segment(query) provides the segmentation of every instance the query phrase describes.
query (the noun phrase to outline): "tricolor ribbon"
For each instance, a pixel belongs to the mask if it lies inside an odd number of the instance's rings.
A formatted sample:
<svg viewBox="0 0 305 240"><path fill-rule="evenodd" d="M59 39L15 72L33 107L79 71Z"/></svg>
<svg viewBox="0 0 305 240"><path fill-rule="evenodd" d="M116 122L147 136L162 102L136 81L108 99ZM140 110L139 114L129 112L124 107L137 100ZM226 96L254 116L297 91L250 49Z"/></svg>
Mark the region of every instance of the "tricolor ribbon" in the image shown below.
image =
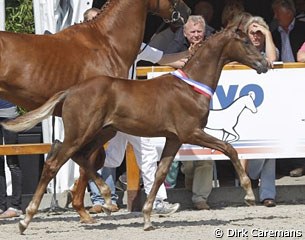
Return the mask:
<svg viewBox="0 0 305 240"><path fill-rule="evenodd" d="M171 74L177 77L193 87L195 91L199 92L199 93L204 95L210 98L212 98L214 93L214 90L208 86L202 83L196 81L187 77L187 76L182 70L178 69L177 71L171 72Z"/></svg>

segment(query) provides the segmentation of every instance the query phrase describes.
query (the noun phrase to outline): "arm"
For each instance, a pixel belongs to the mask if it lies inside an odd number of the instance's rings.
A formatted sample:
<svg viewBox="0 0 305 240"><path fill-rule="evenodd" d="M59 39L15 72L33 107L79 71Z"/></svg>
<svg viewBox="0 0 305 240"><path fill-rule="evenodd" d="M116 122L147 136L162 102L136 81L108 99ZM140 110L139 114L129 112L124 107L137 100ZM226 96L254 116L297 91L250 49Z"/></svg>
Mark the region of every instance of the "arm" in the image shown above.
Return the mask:
<svg viewBox="0 0 305 240"><path fill-rule="evenodd" d="M259 31L264 35L265 39L265 52L267 60L272 63L274 61L278 60L279 56L279 54L273 41L272 35L270 31L266 28L263 26L256 23L252 26L255 27L256 31Z"/></svg>
<svg viewBox="0 0 305 240"><path fill-rule="evenodd" d="M299 50L297 54L297 61L300 62L305 62L305 41L302 46Z"/></svg>
<svg viewBox="0 0 305 240"><path fill-rule="evenodd" d="M279 56L279 54L276 49L275 45L272 38L271 32L268 30L265 36L265 50L267 59L271 62L278 60Z"/></svg>
<svg viewBox="0 0 305 240"><path fill-rule="evenodd" d="M160 60L159 59L158 64L162 65L166 65L170 66L174 68L179 68L183 67L187 59L190 54L188 50L178 53L168 54L164 54Z"/></svg>
<svg viewBox="0 0 305 240"><path fill-rule="evenodd" d="M273 41L272 35L270 31L264 27L260 25L257 25L257 29L262 32L265 37L265 51L267 59L271 62L278 60L279 56L278 56L279 54L276 49L276 47Z"/></svg>

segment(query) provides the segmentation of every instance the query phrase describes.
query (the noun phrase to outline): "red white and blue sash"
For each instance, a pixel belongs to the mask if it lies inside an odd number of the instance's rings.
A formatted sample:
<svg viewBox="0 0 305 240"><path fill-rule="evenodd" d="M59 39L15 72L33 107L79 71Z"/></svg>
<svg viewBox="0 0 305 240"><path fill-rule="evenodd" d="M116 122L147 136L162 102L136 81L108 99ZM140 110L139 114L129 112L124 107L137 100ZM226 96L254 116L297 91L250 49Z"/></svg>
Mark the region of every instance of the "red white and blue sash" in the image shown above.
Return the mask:
<svg viewBox="0 0 305 240"><path fill-rule="evenodd" d="M210 98L212 98L214 93L214 90L208 86L202 83L196 81L187 77L187 76L182 70L178 69L177 71L171 72L171 74L179 78L193 87L195 91L199 92L199 93L204 95Z"/></svg>

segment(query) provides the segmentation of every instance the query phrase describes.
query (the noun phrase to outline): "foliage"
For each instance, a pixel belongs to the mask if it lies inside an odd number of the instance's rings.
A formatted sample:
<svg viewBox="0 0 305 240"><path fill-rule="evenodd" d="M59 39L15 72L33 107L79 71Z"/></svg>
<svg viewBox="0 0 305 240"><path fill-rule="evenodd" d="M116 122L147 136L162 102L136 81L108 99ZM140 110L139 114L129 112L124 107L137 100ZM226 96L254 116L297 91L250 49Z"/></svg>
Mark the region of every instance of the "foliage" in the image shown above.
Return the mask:
<svg viewBox="0 0 305 240"><path fill-rule="evenodd" d="M35 31L33 8L32 0L16 0L14 1L8 1L8 3L6 9L6 20L5 27L6 31L16 32L23 33L34 33ZM26 110L19 106L17 106L17 109L20 115L25 114Z"/></svg>
<svg viewBox="0 0 305 240"><path fill-rule="evenodd" d="M5 25L6 31L18 32L25 33L34 33L35 31L34 24L34 20L33 7L32 0L15 0L15 4L11 4L6 7L6 23Z"/></svg>

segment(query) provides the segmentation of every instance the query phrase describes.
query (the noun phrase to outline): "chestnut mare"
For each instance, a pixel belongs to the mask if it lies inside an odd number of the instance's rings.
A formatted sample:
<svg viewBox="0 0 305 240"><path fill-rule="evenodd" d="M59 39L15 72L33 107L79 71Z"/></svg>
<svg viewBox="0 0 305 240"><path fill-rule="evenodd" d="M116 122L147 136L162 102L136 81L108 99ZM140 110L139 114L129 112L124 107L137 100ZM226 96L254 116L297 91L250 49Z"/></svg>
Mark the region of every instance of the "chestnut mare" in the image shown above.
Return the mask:
<svg viewBox="0 0 305 240"><path fill-rule="evenodd" d="M0 97L10 101L29 110L37 108L50 98L55 93L68 88L92 77L100 75L107 75L119 77L127 77L129 69L136 58L143 38L146 19L148 11L152 12L162 17L164 21L174 23L179 22L181 17L186 20L190 10L183 0L108 0L104 5L99 15L93 20L72 26L53 35L35 35L5 32L0 32ZM73 207L78 211L81 221L91 223L93 220L85 210L83 203L84 195L88 180L80 168L80 176L72 203ZM103 154L103 148L87 157L96 162L95 158ZM61 110L60 105L53 114L60 116Z"/></svg>
<svg viewBox="0 0 305 240"><path fill-rule="evenodd" d="M33 199L27 208L25 219L21 222L22 226L26 227L36 212L47 185L61 166L71 157L82 166L86 165L88 152L93 152L110 139L119 131L134 135L146 137L166 137L166 141L156 175L156 179L143 207L144 219L144 230L153 229L150 217L154 200L161 184L165 179L170 166L178 150L183 143L193 144L221 151L230 158L240 179L241 185L246 192L245 201L250 205L254 204L255 200L250 181L242 167L236 151L230 144L211 136L203 131L208 119L210 100L217 85L223 66L231 61L237 61L254 69L259 73L267 72L269 66L267 62L251 43L247 35L239 30L228 28L212 36L198 47L183 69L149 80L130 80L105 76L99 76L72 88L58 93L51 98L41 107L15 119L2 124L3 127L13 131L22 131L30 128L52 114L57 104L63 101L63 112L62 116L65 128L65 138L62 144L56 144L50 155L50 164L45 164L42 176ZM102 194L106 194L106 205L111 203L109 196L92 166L88 166L86 170L89 177L94 180L99 187Z"/></svg>

